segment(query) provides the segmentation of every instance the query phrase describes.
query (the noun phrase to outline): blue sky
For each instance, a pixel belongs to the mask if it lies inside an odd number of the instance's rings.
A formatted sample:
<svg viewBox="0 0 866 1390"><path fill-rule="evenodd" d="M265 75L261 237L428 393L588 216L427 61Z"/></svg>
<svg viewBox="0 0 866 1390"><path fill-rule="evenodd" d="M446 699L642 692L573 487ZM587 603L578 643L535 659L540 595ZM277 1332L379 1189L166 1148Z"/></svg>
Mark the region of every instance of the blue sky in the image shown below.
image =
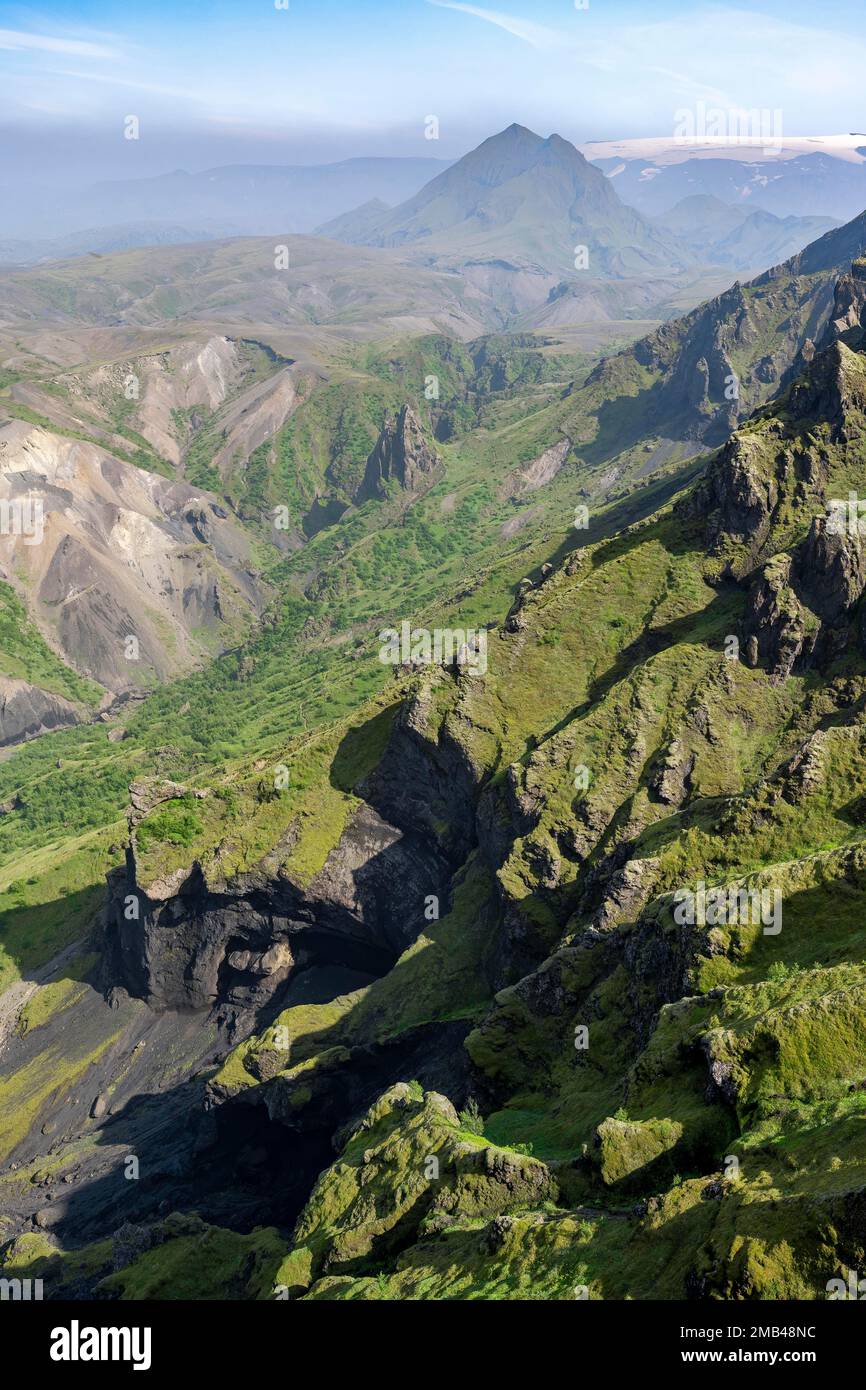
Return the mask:
<svg viewBox="0 0 866 1390"><path fill-rule="evenodd" d="M0 5L0 158L6 175L25 170L77 177L88 167L94 177L235 162L314 162L363 154L457 155L513 120L579 141L672 133L676 110L696 103L782 110L786 135L866 129L866 19L862 0L766 0L759 4L704 4L699 0L592 0L584 11L571 0L493 0L479 5L447 0L290 0L289 10L277 10L273 0L167 1L52 0L38 6ZM128 113L141 119L141 141L122 142L119 132ZM424 118L434 113L440 120L440 141L424 141Z"/></svg>

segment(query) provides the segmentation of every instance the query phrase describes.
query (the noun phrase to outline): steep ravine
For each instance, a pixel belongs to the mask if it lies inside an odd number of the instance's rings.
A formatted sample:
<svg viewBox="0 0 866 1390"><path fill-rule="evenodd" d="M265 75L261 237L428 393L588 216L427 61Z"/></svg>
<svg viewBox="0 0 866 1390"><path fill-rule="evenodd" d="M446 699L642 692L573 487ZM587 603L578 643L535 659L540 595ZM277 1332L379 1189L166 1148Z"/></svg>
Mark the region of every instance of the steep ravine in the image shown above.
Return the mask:
<svg viewBox="0 0 866 1390"><path fill-rule="evenodd" d="M0 1176L4 1187L2 1236L43 1228L68 1247L109 1234L123 1221L153 1221L169 1210L194 1209L208 1219L241 1231L266 1221L290 1228L318 1173L332 1158L331 1136L406 1071L459 1093L469 1063L461 1046L468 1026L461 1022L411 1030L397 1043L357 1048L334 1070L333 1083L305 1111L302 1123L276 1124L259 1093L236 1104L207 1078L232 1049L292 1004L325 1004L386 974L424 925L423 904L433 894L446 912L453 878L475 845L475 793L469 769L456 747L428 748L416 727L421 700L404 707L380 765L365 782L361 801L321 870L304 889L280 863L281 854L290 860L291 833L255 871L226 881L206 876L197 862L163 882L140 884L136 827L160 803L185 790L172 783L133 784L126 868L112 872L95 936L100 965L90 969L77 998L33 1031L13 1031L0 1058L0 1080L51 1065L67 1047L73 1070L32 1113ZM130 1152L140 1158L141 1180L124 1182L123 1166ZM433 828L438 814L452 826L445 843Z"/></svg>

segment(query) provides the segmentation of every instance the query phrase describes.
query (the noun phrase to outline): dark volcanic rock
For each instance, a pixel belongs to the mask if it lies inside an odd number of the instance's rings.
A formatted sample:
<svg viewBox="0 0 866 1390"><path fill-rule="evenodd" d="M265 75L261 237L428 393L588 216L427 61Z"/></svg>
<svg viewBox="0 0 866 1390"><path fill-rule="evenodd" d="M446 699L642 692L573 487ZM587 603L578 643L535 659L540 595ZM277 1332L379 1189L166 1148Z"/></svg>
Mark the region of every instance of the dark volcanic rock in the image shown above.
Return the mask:
<svg viewBox="0 0 866 1390"><path fill-rule="evenodd" d="M826 346L840 338L851 348L862 347L864 312L866 308L866 258L854 260L850 272L840 277L835 286L834 304L821 346Z"/></svg>
<svg viewBox="0 0 866 1390"><path fill-rule="evenodd" d="M779 554L762 569L750 588L743 620L746 662L753 667L763 661L774 676L781 677L814 663L824 663L841 653L852 639L851 619L866 585L866 548L860 537L832 526L826 518L815 517L806 539L790 553Z"/></svg>
<svg viewBox="0 0 866 1390"><path fill-rule="evenodd" d="M418 493L432 486L440 470L439 457L426 440L419 421L409 405L403 405L395 422L387 416L377 442L368 458L363 482L355 501L362 501L374 496L382 497L386 496L386 483L396 481L404 491Z"/></svg>
<svg viewBox="0 0 866 1390"><path fill-rule="evenodd" d="M425 925L425 906L431 897L438 899L440 914L448 909L451 875L475 842L472 776L457 744L442 737L437 745L423 730L427 700L423 691L407 701L393 723L387 750L374 774L355 789L363 798L319 872L303 887L278 862L262 861L257 869L223 882L213 867L206 875L197 862L165 880L142 884L135 842L135 825L156 803L182 795L186 789L176 783L132 784L131 839L126 868L111 875L105 921L109 961L106 985L121 985L156 1008L207 1010L220 1003L243 1010L260 1008L276 997L295 971L313 964L337 965L380 976L416 938Z"/></svg>
<svg viewBox="0 0 866 1390"><path fill-rule="evenodd" d="M0 746L5 746L38 736L50 730L80 722L80 715L70 702L41 688L23 681L0 675Z"/></svg>

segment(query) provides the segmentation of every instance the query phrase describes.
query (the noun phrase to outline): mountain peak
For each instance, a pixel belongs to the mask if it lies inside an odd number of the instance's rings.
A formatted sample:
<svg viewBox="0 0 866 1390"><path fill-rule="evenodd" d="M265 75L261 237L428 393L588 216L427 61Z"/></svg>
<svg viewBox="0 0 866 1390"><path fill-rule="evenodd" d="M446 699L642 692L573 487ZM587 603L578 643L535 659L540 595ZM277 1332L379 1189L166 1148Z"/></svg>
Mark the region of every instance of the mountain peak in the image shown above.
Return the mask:
<svg viewBox="0 0 866 1390"><path fill-rule="evenodd" d="M554 131L543 143L549 148L554 151L569 154L578 154L582 160L584 158L572 143Z"/></svg>
<svg viewBox="0 0 866 1390"><path fill-rule="evenodd" d="M513 122L502 131L488 138L490 140L502 140L508 138L512 139L529 137L533 142L541 142L542 138L530 129L516 122Z"/></svg>
<svg viewBox="0 0 866 1390"><path fill-rule="evenodd" d="M548 298L551 276L574 275L573 248L577 242L592 249L594 271L597 275L619 277L649 266L680 269L680 250L667 233L659 230L621 203L610 181L565 138L555 133L546 138L514 122L438 174L414 196L381 218L361 210L328 224L322 232L350 241L397 248L418 242L453 263L506 261L542 278L537 290L539 300Z"/></svg>
<svg viewBox="0 0 866 1390"><path fill-rule="evenodd" d="M491 181L491 176L497 179L510 177L520 169L527 167L537 158L545 143L544 138L525 127L514 123L504 130L488 138L461 158L454 167L472 171L481 167L486 171L485 182Z"/></svg>

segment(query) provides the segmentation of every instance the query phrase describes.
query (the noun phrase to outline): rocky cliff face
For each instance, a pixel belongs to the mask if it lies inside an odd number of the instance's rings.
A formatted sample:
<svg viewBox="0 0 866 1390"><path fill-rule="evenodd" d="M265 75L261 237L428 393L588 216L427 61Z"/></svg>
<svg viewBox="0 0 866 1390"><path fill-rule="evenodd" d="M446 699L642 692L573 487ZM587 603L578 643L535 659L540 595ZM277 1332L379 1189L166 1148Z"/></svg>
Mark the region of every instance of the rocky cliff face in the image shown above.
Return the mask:
<svg viewBox="0 0 866 1390"><path fill-rule="evenodd" d="M740 414L748 412L750 395L747 382L740 395L740 384L731 354L747 352L757 336L757 330L742 288L736 284L732 289L703 308L688 331L670 374L664 385L659 404L660 412L685 418L691 435L711 444L726 437L735 426Z"/></svg>
<svg viewBox="0 0 866 1390"><path fill-rule="evenodd" d="M866 249L866 222L861 218L819 240L805 253L793 258L745 285L737 284L678 319L674 319L617 356L603 359L586 383L601 390L605 399L620 396L623 383L637 379L644 388L641 415L644 430L650 428L664 436L714 446L723 442L738 423L771 400L803 372L814 356L816 343L825 347L831 321L853 312L843 285L839 305L833 309L837 282L847 276L847 266Z"/></svg>
<svg viewBox="0 0 866 1390"><path fill-rule="evenodd" d="M225 878L221 872L219 850L206 868L196 861L158 880L142 876L137 845L137 827L155 808L208 795L175 783L134 784L131 792L130 839L126 867L112 878L106 914L109 977L156 1008L209 1010L225 1003L240 1011L255 1011L276 998L296 972L325 964L381 976L423 930L425 903L434 895L438 910L446 911L453 872L471 850L475 834L471 778L456 746L439 745L422 731L429 697L420 694L410 701L395 722L387 753L371 776L357 785L361 800L320 870L303 887L292 869L292 851L298 829L290 823L278 845L251 871ZM435 828L447 820L454 828L445 839Z"/></svg>
<svg viewBox="0 0 866 1390"><path fill-rule="evenodd" d="M841 334L813 358L804 374L782 398L780 409L732 436L711 464L705 479L682 509L702 518L708 550L724 575L749 586L742 626L745 658L750 665L765 664L777 679L813 664L826 665L859 639L858 607L866 577L859 508L850 502L846 473L863 444L866 403L866 373L861 356L851 351ZM804 517L810 518L803 536Z"/></svg>
<svg viewBox="0 0 866 1390"><path fill-rule="evenodd" d="M360 502L374 496L383 497L387 495L386 484L393 481L404 491L417 495L433 485L439 470L439 459L434 449L428 444L417 416L409 405L404 405L395 420L386 418L378 439L367 461L363 483L355 500Z"/></svg>
<svg viewBox="0 0 866 1390"><path fill-rule="evenodd" d="M287 873L270 874L266 866L226 882L208 879L197 864L162 883L140 884L134 845L129 851L126 869L113 878L109 908L109 941L117 981L157 1009L209 1010L225 1003L240 1011L258 1009L273 999L296 971L329 964L378 976L385 972L422 927L424 897L430 892L447 893L448 861L418 837L403 833L365 805L353 817L322 869L303 890Z"/></svg>
<svg viewBox="0 0 866 1390"><path fill-rule="evenodd" d="M0 676L0 746L13 744L28 739L34 738L49 730L77 723L82 716L71 702L27 682Z"/></svg>
<svg viewBox="0 0 866 1390"><path fill-rule="evenodd" d="M850 272L841 276L836 283L833 307L821 347L827 347L831 342L841 339L851 348L856 349L862 345L864 311L866 307L866 259L858 258L852 264Z"/></svg>
<svg viewBox="0 0 866 1390"><path fill-rule="evenodd" d="M822 508L831 476L831 456L816 436L820 430L829 444L845 451L860 434L863 408L866 403L866 379L861 358L839 341L814 357L806 371L781 400L779 411L771 410L744 429L734 434L711 462L705 479L683 509L705 519L707 545L711 553L724 554L727 569L738 578L752 570L777 529L789 524L794 510L807 503Z"/></svg>
<svg viewBox="0 0 866 1390"><path fill-rule="evenodd" d="M866 586L866 555L860 537L833 531L825 518L814 518L808 536L792 553L779 555L764 567L750 588L743 623L746 640L746 660L753 666L763 661L775 676L784 676L815 663L825 665L844 653L851 643L863 641L855 611Z"/></svg>

